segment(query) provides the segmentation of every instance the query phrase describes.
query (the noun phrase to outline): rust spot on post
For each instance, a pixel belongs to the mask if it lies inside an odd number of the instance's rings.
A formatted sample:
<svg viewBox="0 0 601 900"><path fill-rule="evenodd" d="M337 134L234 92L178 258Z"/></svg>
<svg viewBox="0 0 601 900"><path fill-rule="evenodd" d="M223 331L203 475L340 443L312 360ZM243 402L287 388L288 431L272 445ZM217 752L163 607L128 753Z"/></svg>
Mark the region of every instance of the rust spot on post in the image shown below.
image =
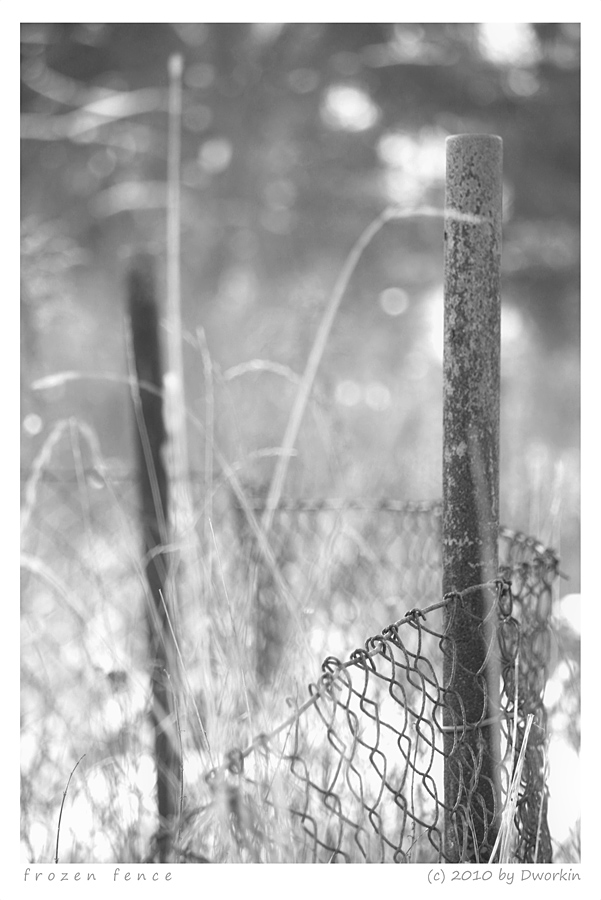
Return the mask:
<svg viewBox="0 0 601 900"><path fill-rule="evenodd" d="M495 135L471 134L448 137L445 218L445 271L443 436L443 592L460 591L498 577L498 527L500 350L500 272L502 213L502 140ZM469 595L446 610L444 680L449 710L446 726L458 726L457 731L445 731L445 802L448 810L445 834L445 856L451 861L487 861L497 830L499 735L498 724L462 730L462 726L484 721L498 712L499 673L496 658L496 617L493 591L483 590Z"/></svg>

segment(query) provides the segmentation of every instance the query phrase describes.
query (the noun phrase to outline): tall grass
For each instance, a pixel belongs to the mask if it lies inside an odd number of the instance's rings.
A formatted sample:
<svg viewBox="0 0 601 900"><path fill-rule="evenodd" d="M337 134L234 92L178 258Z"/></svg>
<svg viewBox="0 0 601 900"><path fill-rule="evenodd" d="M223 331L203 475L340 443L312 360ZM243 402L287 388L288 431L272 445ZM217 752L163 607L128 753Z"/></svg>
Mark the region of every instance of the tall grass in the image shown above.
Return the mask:
<svg viewBox="0 0 601 900"><path fill-rule="evenodd" d="M61 861L142 861L151 857L155 826L152 738L146 720L149 686L142 627L145 587L139 556L137 506L134 485L118 481L118 473L110 473L88 431L71 422L69 428L58 426L40 453L44 464L35 466L36 484L29 484L23 540L23 851L28 860L47 861L53 858L61 798L75 761L86 754L72 778L61 816ZM269 683L260 679L256 659L258 587L274 605L279 602L278 583L270 577L257 580L257 571L272 573L267 565L257 567L257 541L245 513L232 498L232 490L224 483L213 489L209 546L199 536L202 597L196 595L182 578L174 623L182 679L178 723L184 751L184 813L181 844L188 853L216 861L266 859L281 862L295 857L284 803L275 819L251 797L240 798L242 818L232 833L232 811L226 803L218 831L208 829L206 773L234 747L243 747L291 717L287 696L300 706L306 697L306 685L315 680L321 659L332 652L342 657L398 616L399 611L440 597L440 572L432 536L420 521L405 533L403 557L393 514L322 510L303 523L302 513L275 517L270 541L273 561L298 606L293 626L283 632ZM76 450L71 484L52 482L53 454L61 449L61 442ZM249 513L256 517L256 499L245 493ZM212 834L210 847L203 843L203 833ZM327 757L316 743L317 760ZM243 823L251 836L245 845Z"/></svg>
<svg viewBox="0 0 601 900"><path fill-rule="evenodd" d="M194 525L175 542L193 552L197 575L181 571L173 630L177 638L181 680L178 725L183 745L184 777L182 852L217 861L287 860L296 858L284 803L276 817L247 797L240 799L239 815L223 800L221 826L212 830L210 847L203 844L208 800L204 774L234 747L246 747L260 732L269 732L289 716L288 696L301 705L325 655L344 655L398 616L399 611L440 597L440 574L435 539L418 524L414 533L397 534L391 515L324 510L308 520L300 514L272 518L269 537L262 528L258 506L266 503L240 477L219 449L211 423L220 383L201 335L196 349L204 359L207 416L203 424L188 408L185 415L193 434L205 443L205 459L213 461L215 477L192 486ZM61 799L76 759L86 756L72 778L61 816L61 861L142 861L152 858L156 821L151 733L146 720L149 690L142 622L146 591L139 551L139 516L134 486L104 461L96 435L83 423L73 420L56 423L38 454L24 491L23 528L23 853L29 861L53 859ZM262 680L257 664L257 642L261 635L260 599L266 613L282 611L286 627L271 636L278 644L268 682ZM58 456L63 480L52 480ZM69 372L62 377L66 384L80 376ZM60 375L37 385L58 384Z"/></svg>
<svg viewBox="0 0 601 900"><path fill-rule="evenodd" d="M203 776L234 747L244 747L289 718L291 705L304 703L307 684L315 681L322 657L347 654L407 609L440 599L439 557L434 538L418 524L414 533L398 534L388 515L322 510L308 522L276 513L307 412L316 396L317 375L348 286L364 251L387 223L417 216L442 217L440 209L389 207L365 228L347 257L324 307L302 375L269 360L253 360L221 374L201 328L191 340L182 330L179 267L178 134L181 98L179 63L171 66L171 105L168 258L171 412L180 451L173 473L180 503L171 539L181 558L173 627L179 662L178 728L183 748L183 815L176 839L187 861L295 861L285 782L278 768L267 773L274 786L275 807L261 808L252 797L222 793L220 816L207 844L208 788ZM146 588L139 546L139 510L130 471L116 469L103 458L97 437L84 422L72 418L52 427L32 466L24 490L22 520L22 849L27 861L48 862L60 854L61 862L142 862L152 858L156 821L151 733L147 718L150 690L143 625ZM219 446L215 419L233 381L259 371L274 374L296 389L281 444L258 452L275 461L268 485L249 485L242 474L250 459L231 460ZM184 393L184 348L200 357L204 379L204 419L199 418ZM538 521L552 537L557 534L561 490L558 479L550 502L538 484ZM203 447L203 472L199 483L190 479L187 452L192 443ZM39 390L91 377L71 370L41 379L34 386ZM130 380L112 372L98 377L129 386ZM313 747L318 764L328 765L323 745ZM424 859L418 833L412 859Z"/></svg>

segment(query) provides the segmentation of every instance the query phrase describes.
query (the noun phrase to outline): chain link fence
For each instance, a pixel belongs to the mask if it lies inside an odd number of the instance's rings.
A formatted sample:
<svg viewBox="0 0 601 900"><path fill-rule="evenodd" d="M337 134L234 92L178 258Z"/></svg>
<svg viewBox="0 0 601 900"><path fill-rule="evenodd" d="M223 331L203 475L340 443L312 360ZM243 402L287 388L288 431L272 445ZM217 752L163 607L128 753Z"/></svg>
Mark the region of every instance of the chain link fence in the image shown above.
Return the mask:
<svg viewBox="0 0 601 900"><path fill-rule="evenodd" d="M506 800L530 719L513 824L512 862L550 862L553 856L546 816L547 796L545 777L546 716L543 699L550 655L552 586L559 573L555 555L527 536L503 528L500 538L500 580L408 610L403 617L370 638L344 661L330 655L323 664L321 679L310 687L308 700L282 725L242 750L231 750L225 763L209 772L206 783L212 795L193 830L207 853L253 861L290 859L291 842L294 862L416 862L445 860L444 819L464 823L461 859L487 859L493 849L494 831L485 832L484 846L475 849L469 837L485 803L474 779L483 758L462 762L462 740L468 730L490 728L484 707L481 722L471 723L448 712L462 706L452 684L442 686L442 656L455 657L456 647L447 639L442 623L442 608L462 604L471 592L485 590L492 594L502 672L502 690L499 719L501 734L501 796ZM374 508L324 501L286 504L279 512L274 525L287 559L296 559L289 547L301 545L308 559L322 544L329 549L331 584L348 585L354 574L364 598L374 598L381 587L396 589L395 600L440 596L440 505L384 502ZM444 805L444 769L454 762L461 787L460 802L451 810ZM445 753L442 736L450 730L456 735L452 752ZM181 850L194 856L194 837ZM478 671L474 680L485 683L486 671ZM324 516L331 522L324 541ZM260 578L256 588L259 595L266 589ZM349 537L356 551L348 553ZM370 581L368 558L374 567Z"/></svg>
<svg viewBox="0 0 601 900"><path fill-rule="evenodd" d="M240 744L232 731L214 750L225 762L209 764L204 752L193 785L184 765L185 786L177 845L181 861L402 862L445 860L445 821L457 824L464 858L474 858L470 838L482 815L482 797L473 778L479 759L462 769L461 743L468 730L491 728L485 709L480 722L468 722L455 712L462 704L451 684L442 684L443 657L453 658L456 649L445 637L443 610L465 602L470 590L442 598L440 504L385 501L375 504L335 500L281 502L273 520L268 559L257 544L255 529L264 501L250 494L244 510L225 487L211 497L210 521L197 495L192 504L197 516L185 534L197 536L203 562L203 598L182 592L176 625L188 681L196 695L209 738L224 709L213 708L195 671L193 648L210 619L210 644L223 648L234 643L234 630L243 633L240 666L247 676L248 696L273 697L270 729ZM74 759L86 751L97 761L103 754L122 756L140 749L136 733L146 714L143 704L132 702L137 671L144 672L144 640L135 636L135 610L143 593L135 486L126 474L109 478L83 458L69 471L51 471L46 463L30 474L24 490L23 567L23 732L46 749L43 768L36 768L34 752L22 778L28 805L23 828L30 829L36 805L48 819L49 794L64 790L64 760L49 736L62 716L62 733L79 734ZM496 722L501 740L499 808L493 812L497 824L524 744L517 803L513 817L513 862L549 862L553 856L546 814L545 754L546 718L543 696L550 660L552 588L558 576L558 558L538 542L522 534L501 529L499 581L477 588L490 594L502 669L501 703ZM117 729L81 721L81 710L94 701L99 722L107 705L98 682L111 683L110 699L124 710ZM455 760L461 789L455 809L445 809L444 770ZM299 696L297 662L303 657L305 670L325 656L321 677ZM216 682L232 677L232 658L215 652L209 661ZM61 693L66 669L77 687L78 707L70 707ZM193 733L182 701L182 738L192 756ZM490 854L497 830L491 826L485 835L485 853ZM442 741L452 731L453 751L446 754ZM486 671L473 676L485 694ZM287 690L297 698L287 712L284 702ZM210 523L211 546L202 543Z"/></svg>

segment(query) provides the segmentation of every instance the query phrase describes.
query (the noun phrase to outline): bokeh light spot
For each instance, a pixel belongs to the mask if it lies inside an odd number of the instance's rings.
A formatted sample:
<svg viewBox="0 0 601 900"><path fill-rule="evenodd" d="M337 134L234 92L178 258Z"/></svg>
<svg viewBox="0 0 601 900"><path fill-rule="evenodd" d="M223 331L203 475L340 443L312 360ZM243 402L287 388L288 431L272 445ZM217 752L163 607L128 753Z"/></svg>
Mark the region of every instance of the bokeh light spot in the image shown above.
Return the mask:
<svg viewBox="0 0 601 900"><path fill-rule="evenodd" d="M407 309L409 305L409 298L407 292L401 288L395 287L389 287L380 293L379 298L379 302L382 309L386 314L394 317L403 314Z"/></svg>
<svg viewBox="0 0 601 900"><path fill-rule="evenodd" d="M362 396L362 392L360 387L355 381L349 380L344 380L339 383L336 388L335 395L336 402L342 406L353 407L360 403Z"/></svg>
<svg viewBox="0 0 601 900"><path fill-rule="evenodd" d="M41 432L43 428L43 421L39 415L32 413L26 415L23 421L23 428L26 433L31 436L35 436Z"/></svg>
<svg viewBox="0 0 601 900"><path fill-rule="evenodd" d="M381 412L389 408L391 403L391 393L387 386L377 380L367 385L364 392L364 397L366 405L374 411Z"/></svg>
<svg viewBox="0 0 601 900"><path fill-rule="evenodd" d="M198 161L201 168L206 172L212 174L218 174L224 171L229 167L233 154L233 148L231 142L224 138L214 138L203 143L200 148L198 155Z"/></svg>
<svg viewBox="0 0 601 900"><path fill-rule="evenodd" d="M489 60L498 65L531 65L537 61L539 56L539 50L534 31L530 23L495 23L491 22L478 24L479 42L482 53Z"/></svg>
<svg viewBox="0 0 601 900"><path fill-rule="evenodd" d="M333 85L328 88L324 96L321 111L324 122L330 127L335 129L358 132L371 128L377 121L379 117L379 110L365 91L358 87L347 85Z"/></svg>

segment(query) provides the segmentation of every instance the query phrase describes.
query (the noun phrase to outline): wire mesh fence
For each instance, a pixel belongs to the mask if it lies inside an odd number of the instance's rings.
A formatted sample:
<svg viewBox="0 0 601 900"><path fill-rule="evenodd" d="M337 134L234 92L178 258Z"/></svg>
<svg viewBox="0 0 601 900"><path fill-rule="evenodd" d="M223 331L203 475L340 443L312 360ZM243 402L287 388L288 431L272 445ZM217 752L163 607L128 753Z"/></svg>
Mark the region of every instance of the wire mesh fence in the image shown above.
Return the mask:
<svg viewBox="0 0 601 900"><path fill-rule="evenodd" d="M526 744L514 822L514 862L548 862L552 855L546 813L544 692L550 656L552 591L559 565L554 553L526 535L501 529L499 580L478 588L489 595L502 671L500 707L492 724L485 701L480 722L466 722L453 683L442 684L442 661L456 652L445 636L443 613L469 600L469 590L442 598L440 508L438 503L353 503L347 500L282 501L274 517L268 558L257 544L254 525L265 502L248 492L244 509L223 486L211 496L209 546L200 486L192 502L197 516L182 530L182 541L196 540L202 565L201 596L188 589L179 591L176 626L186 675L184 695L194 695L214 754L202 750L183 696L180 708L185 788L176 845L181 861L412 862L446 859L445 820L455 831L463 860L490 854L520 748ZM146 705L144 642L136 615L144 601L135 487L127 475L102 473L83 456L67 472L40 465L29 477L24 490L23 568L23 730L28 751L23 773L25 843L36 819L46 821L50 846L51 811L65 784L65 739L74 763L84 751L90 755L77 774L85 780L86 765L106 767L107 758L119 759L112 795L140 792L126 784L124 759L144 753ZM466 764L461 751L467 731L500 728L499 790L492 818L484 815L477 756ZM214 685L234 679L233 662L243 673L246 707L267 697L272 720L258 737L248 726L224 730L223 715L239 721L242 701L221 704L207 694L207 665ZM113 842L105 857L139 859L149 852L129 839ZM461 786L455 809L445 808L444 778L450 763ZM325 655L321 676L304 696L297 683ZM473 678L486 698L486 671L478 671ZM197 669L198 646L212 650ZM105 813L98 815L97 831L107 830ZM286 713L285 694L297 695ZM179 584L193 584L182 569ZM186 765L198 753L193 775ZM450 755L443 741L454 734ZM80 797L74 778L73 803ZM524 741L530 715L534 723Z"/></svg>
<svg viewBox="0 0 601 900"><path fill-rule="evenodd" d="M448 712L457 709L459 698L452 683L442 686L442 656L455 657L456 647L447 640L441 621L442 608L464 603L471 592L486 590L494 597L490 612L496 619L502 669L502 693L498 718L502 744L500 805L507 797L530 717L535 725L528 733L513 829L512 859L516 862L550 862L553 854L546 816L547 796L545 777L546 716L543 701L550 647L551 586L557 575L557 558L535 541L504 529L501 536L502 576L497 582L471 588L425 607L410 609L402 618L369 639L345 661L329 656L323 664L321 679L309 688L309 698L286 722L268 735L261 735L244 750L231 750L225 763L208 774L207 782L212 795L183 854L191 850L198 836L207 852L212 838L217 840L212 852L236 853L241 861L275 861L290 853L291 833L295 862L418 862L445 859L445 816L462 839L459 860L483 861L491 856L495 834L490 824L502 811L495 809L481 843L474 847L475 820L484 816L485 803L474 776L482 765L482 754L465 765L461 747L467 731L491 728L484 703L480 722L471 723ZM454 764L461 787L459 801L452 810L444 803L444 768ZM427 515L425 507L391 506L397 519L419 520ZM447 755L442 740L446 730L454 734L453 750ZM486 671L478 671L474 680L485 683ZM430 518L439 516L437 505L430 508ZM224 811L229 839L223 838ZM285 847L277 845L285 834Z"/></svg>

